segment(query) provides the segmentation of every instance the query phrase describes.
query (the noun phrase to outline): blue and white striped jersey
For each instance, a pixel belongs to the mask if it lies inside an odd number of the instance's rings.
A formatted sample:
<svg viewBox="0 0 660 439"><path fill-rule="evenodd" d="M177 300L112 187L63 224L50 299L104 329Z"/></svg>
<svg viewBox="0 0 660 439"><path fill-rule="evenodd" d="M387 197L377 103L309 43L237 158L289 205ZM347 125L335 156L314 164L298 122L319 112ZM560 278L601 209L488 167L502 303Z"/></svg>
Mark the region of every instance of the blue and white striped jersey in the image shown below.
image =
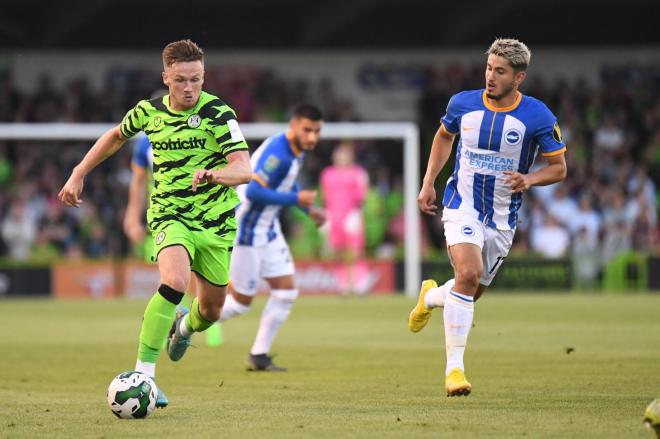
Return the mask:
<svg viewBox="0 0 660 439"><path fill-rule="evenodd" d="M281 231L279 221L279 213L284 205L297 205L297 194L298 190L297 179L302 162L304 153L289 143L284 133L280 133L265 140L251 156L251 164L253 172L253 180L247 185L238 186L238 192L241 202L237 210L238 232L236 241L238 245L262 246L273 240Z"/></svg>
<svg viewBox="0 0 660 439"><path fill-rule="evenodd" d="M510 186L505 183L506 176L502 171L517 171L523 174L528 173L539 149L545 157L563 153L566 149L555 117L545 104L534 98L520 94L512 106L504 108L493 107L486 99L486 93L484 89L460 92L452 97L442 121L443 128L450 133L460 134L454 170L447 182L443 200L445 208L456 209L478 216L479 220L491 227L504 230L514 230L517 224L517 214L522 202L522 194L512 194Z"/></svg>

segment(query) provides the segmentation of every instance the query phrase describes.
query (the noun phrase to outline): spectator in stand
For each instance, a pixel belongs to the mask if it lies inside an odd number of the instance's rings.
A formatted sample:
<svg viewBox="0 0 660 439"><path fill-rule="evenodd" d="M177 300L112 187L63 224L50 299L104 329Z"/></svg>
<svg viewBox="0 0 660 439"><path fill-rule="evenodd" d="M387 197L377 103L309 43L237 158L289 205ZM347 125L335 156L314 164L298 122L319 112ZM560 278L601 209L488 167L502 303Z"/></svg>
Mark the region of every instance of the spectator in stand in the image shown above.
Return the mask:
<svg viewBox="0 0 660 439"><path fill-rule="evenodd" d="M579 211L578 205L570 195L569 190L569 186L566 184L560 184L556 189L552 200L550 203L545 205L546 211L550 212L562 225L567 226L571 223Z"/></svg>
<svg viewBox="0 0 660 439"><path fill-rule="evenodd" d="M577 231L574 237L571 251L573 266L573 274L576 286L590 288L594 287L600 270L599 250L597 240L594 240L586 226L582 226Z"/></svg>
<svg viewBox="0 0 660 439"><path fill-rule="evenodd" d="M604 240L601 251L601 261L602 265L606 265L616 257L616 256L629 251L632 249L632 238L631 227L626 221L625 216L618 216L607 222L604 231Z"/></svg>
<svg viewBox="0 0 660 439"><path fill-rule="evenodd" d="M539 228L531 231L531 250L548 259L559 259L566 256L570 247L570 235L566 229L562 227L556 218L551 214L546 216L545 224Z"/></svg>
<svg viewBox="0 0 660 439"><path fill-rule="evenodd" d="M15 260L24 261L30 257L31 250L36 238L37 232L35 224L26 215L26 204L24 200L16 200L11 206L9 211L2 224L2 238L7 245L9 250L9 256Z"/></svg>
<svg viewBox="0 0 660 439"><path fill-rule="evenodd" d="M576 237L582 232L586 233L586 239L588 239L595 245L597 245L601 227L601 220L597 212L593 209L590 195L584 194L580 199L579 210L576 215L572 218L568 224L570 232Z"/></svg>

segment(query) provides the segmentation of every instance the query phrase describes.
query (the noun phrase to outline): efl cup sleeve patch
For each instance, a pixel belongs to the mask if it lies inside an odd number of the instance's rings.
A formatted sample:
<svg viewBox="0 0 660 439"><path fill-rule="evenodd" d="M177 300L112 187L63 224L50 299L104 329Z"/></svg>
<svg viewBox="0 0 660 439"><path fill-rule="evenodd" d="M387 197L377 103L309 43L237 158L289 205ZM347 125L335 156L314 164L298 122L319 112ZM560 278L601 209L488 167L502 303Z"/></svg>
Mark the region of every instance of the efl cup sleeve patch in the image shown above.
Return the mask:
<svg viewBox="0 0 660 439"><path fill-rule="evenodd" d="M553 128L553 132L552 132L554 140L558 143L563 143L563 141L561 131L559 126L557 122L555 122Z"/></svg>

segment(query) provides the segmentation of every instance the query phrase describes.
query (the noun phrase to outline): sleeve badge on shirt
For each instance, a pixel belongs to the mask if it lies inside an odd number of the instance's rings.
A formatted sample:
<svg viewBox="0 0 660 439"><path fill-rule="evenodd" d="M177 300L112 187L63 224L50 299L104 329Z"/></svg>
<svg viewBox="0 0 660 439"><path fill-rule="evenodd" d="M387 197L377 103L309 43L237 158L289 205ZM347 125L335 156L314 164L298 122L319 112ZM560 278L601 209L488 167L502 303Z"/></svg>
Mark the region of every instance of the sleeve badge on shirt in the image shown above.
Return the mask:
<svg viewBox="0 0 660 439"><path fill-rule="evenodd" d="M274 172L277 168L280 162L280 160L274 155L270 155L272 156L269 156L265 163L263 167L265 171L270 172Z"/></svg>
<svg viewBox="0 0 660 439"><path fill-rule="evenodd" d="M553 127L553 136L554 140L558 143L562 143L563 141L561 131L557 122L556 121Z"/></svg>

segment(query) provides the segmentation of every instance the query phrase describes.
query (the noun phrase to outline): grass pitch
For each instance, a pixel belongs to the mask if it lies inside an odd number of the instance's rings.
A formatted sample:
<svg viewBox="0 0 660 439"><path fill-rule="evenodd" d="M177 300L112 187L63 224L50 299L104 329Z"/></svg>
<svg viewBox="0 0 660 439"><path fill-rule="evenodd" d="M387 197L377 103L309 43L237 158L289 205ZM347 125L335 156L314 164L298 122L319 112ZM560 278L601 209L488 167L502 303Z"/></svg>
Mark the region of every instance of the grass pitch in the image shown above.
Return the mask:
<svg viewBox="0 0 660 439"><path fill-rule="evenodd" d="M443 394L444 342L441 310L437 310L428 327L418 335L407 332L407 314L415 302L402 296L363 298L300 298L274 346L278 363L291 369L285 374L246 373L242 366L254 336L264 298L260 299L251 313L223 325L225 343L219 347L207 347L201 335L180 363L172 363L164 355L159 363L157 381L170 398L170 407L155 411L147 420L119 420L112 415L105 402L106 387L117 372L133 369L141 317L145 302L130 300L94 301L0 300L0 437L89 437L354 438L515 438L650 438L652 434L641 426L644 407L660 394L660 295L509 295L490 293L478 302L466 357L467 376L474 386L470 397L448 398Z"/></svg>

